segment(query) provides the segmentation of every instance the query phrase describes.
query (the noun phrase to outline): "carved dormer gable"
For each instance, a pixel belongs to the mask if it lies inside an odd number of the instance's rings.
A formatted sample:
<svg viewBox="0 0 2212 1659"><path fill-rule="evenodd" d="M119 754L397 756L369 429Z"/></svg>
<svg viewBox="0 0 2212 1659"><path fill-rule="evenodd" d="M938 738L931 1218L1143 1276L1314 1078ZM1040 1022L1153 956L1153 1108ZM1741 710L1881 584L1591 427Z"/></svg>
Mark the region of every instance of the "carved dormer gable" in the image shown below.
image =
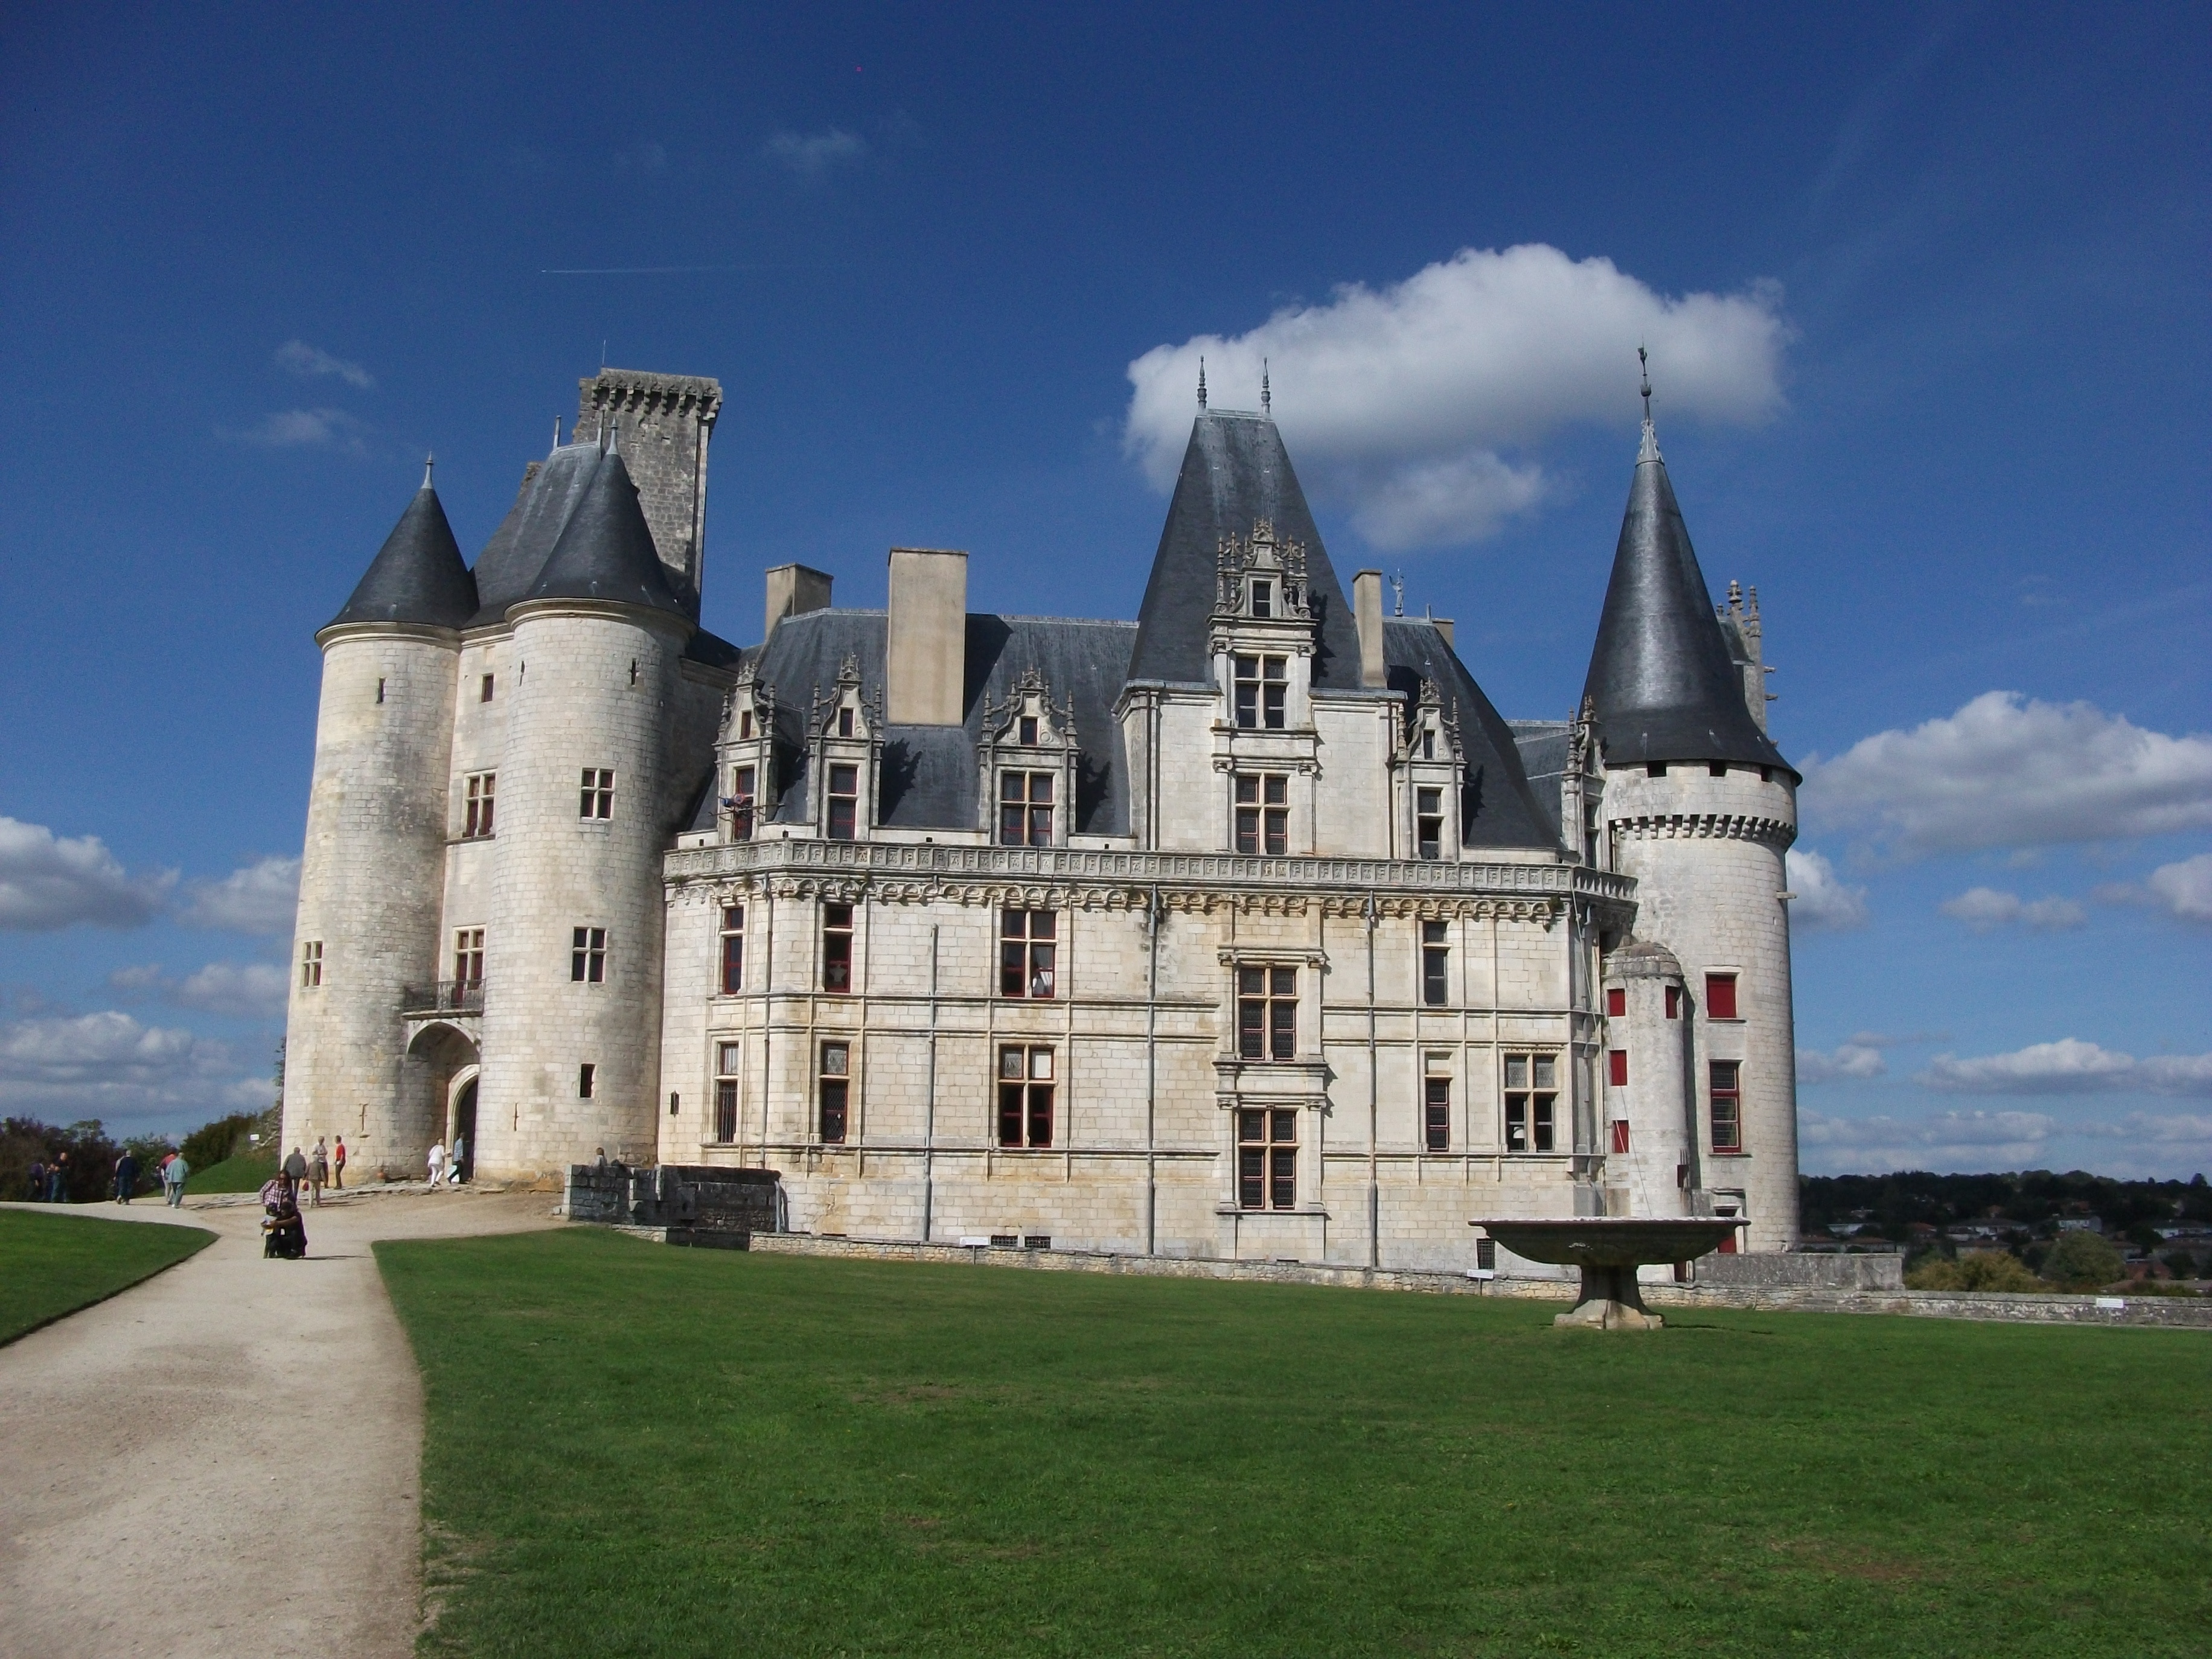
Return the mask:
<svg viewBox="0 0 2212 1659"><path fill-rule="evenodd" d="M1032 665L1000 702L987 703L978 755L979 823L995 843L1011 846L1065 846L1069 834L1080 752L1071 702L1055 706L1048 685Z"/></svg>
<svg viewBox="0 0 2212 1659"><path fill-rule="evenodd" d="M1224 535L1218 550L1216 617L1310 622L1304 545L1294 539L1279 538L1271 520L1257 520L1249 536Z"/></svg>
<svg viewBox="0 0 2212 1659"><path fill-rule="evenodd" d="M773 689L758 680L754 666L747 663L727 698L717 751L718 824L722 838L731 841L749 841L776 810L775 700Z"/></svg>
<svg viewBox="0 0 2212 1659"><path fill-rule="evenodd" d="M1405 762L1439 762L1456 766L1463 763L1464 756L1455 706L1443 701L1437 678L1426 674L1420 679L1418 697L1407 710L1401 729L1397 758Z"/></svg>
<svg viewBox="0 0 2212 1659"><path fill-rule="evenodd" d="M817 834L823 839L851 841L864 838L874 823L884 722L879 698L866 697L856 658L848 654L831 688L815 693L810 714L810 791L807 806Z"/></svg>
<svg viewBox="0 0 2212 1659"><path fill-rule="evenodd" d="M1418 690L1400 726L1392 756L1395 856L1428 860L1456 861L1461 855L1463 793L1466 784L1466 759L1455 701L1446 698L1431 665L1425 665Z"/></svg>

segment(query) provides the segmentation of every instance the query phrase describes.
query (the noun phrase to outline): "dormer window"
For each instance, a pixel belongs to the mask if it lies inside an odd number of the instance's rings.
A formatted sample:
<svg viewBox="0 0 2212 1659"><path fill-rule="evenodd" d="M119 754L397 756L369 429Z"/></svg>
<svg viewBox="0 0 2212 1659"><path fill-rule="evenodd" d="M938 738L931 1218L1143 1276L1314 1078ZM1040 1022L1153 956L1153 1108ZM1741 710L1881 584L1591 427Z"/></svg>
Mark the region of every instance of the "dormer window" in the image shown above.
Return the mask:
<svg viewBox="0 0 2212 1659"><path fill-rule="evenodd" d="M1436 735L1433 731L1425 729L1421 734L1421 758L1425 760L1433 760L1436 757Z"/></svg>
<svg viewBox="0 0 2212 1659"><path fill-rule="evenodd" d="M1271 580L1255 579L1249 584L1249 614L1255 618L1269 618L1274 615L1274 584Z"/></svg>
<svg viewBox="0 0 2212 1659"><path fill-rule="evenodd" d="M1007 771L1001 774L1000 841L1001 845L1048 847L1053 844L1054 788L1054 778L1051 772Z"/></svg>
<svg viewBox="0 0 2212 1659"><path fill-rule="evenodd" d="M838 710L836 726L837 736L841 738L850 738L854 735L855 723L855 712L851 707L844 707Z"/></svg>
<svg viewBox="0 0 2212 1659"><path fill-rule="evenodd" d="M750 841L754 832L757 787L757 769L750 764L732 769L731 793L726 804L731 820L731 836L733 842Z"/></svg>
<svg viewBox="0 0 2212 1659"><path fill-rule="evenodd" d="M1018 742L1020 746L1033 748L1037 746L1039 737L1039 719L1034 716L1024 716L1019 718L1018 724Z"/></svg>
<svg viewBox="0 0 2212 1659"><path fill-rule="evenodd" d="M1280 730L1285 726L1287 677L1285 657L1271 656L1237 656L1234 659L1234 707L1236 725L1241 728Z"/></svg>
<svg viewBox="0 0 2212 1659"><path fill-rule="evenodd" d="M750 709L740 710L738 736L741 741L754 738L754 715Z"/></svg>
<svg viewBox="0 0 2212 1659"><path fill-rule="evenodd" d="M858 816L859 769L855 764L838 763L827 767L827 806L825 833L827 838L843 841L856 840ZM845 718L849 720L850 710L843 711Z"/></svg>

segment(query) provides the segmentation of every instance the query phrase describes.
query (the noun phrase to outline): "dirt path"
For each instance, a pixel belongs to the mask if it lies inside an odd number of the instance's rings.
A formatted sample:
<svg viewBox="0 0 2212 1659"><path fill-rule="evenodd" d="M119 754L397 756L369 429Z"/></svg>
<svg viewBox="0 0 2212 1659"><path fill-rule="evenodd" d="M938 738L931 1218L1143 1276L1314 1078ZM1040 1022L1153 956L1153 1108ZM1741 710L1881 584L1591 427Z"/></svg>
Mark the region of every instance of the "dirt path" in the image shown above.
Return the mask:
<svg viewBox="0 0 2212 1659"><path fill-rule="evenodd" d="M155 1200L79 1206L69 1212L161 1224L180 1220L216 1231L219 1242L151 1280L0 1349L0 1467L6 1484L0 1565L0 1655L70 1659L74 1656L335 1656L338 1659L396 1659L410 1653L418 1623L420 1557L417 1473L423 1419L420 1379L368 1249L374 1239L496 1233L556 1225L546 1194L416 1194L364 1195L309 1212L310 1257L295 1263L261 1258L257 1206L189 1200L181 1214Z"/></svg>

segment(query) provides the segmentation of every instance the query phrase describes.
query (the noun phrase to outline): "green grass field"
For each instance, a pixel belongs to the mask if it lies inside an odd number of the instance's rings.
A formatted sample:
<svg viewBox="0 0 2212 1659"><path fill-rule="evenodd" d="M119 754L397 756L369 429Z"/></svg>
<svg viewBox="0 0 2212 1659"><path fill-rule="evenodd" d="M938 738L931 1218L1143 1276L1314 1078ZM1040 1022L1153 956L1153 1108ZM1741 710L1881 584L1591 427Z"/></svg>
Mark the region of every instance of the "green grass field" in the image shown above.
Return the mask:
<svg viewBox="0 0 2212 1659"><path fill-rule="evenodd" d="M202 1171L194 1170L186 1179L186 1195L255 1192L276 1173L278 1160L273 1150L266 1153L254 1152L235 1155Z"/></svg>
<svg viewBox="0 0 2212 1659"><path fill-rule="evenodd" d="M98 1302L192 1255L215 1240L215 1233L195 1227L131 1223L21 1210L0 1210L0 1343L5 1343L88 1304Z"/></svg>
<svg viewBox="0 0 2212 1659"><path fill-rule="evenodd" d="M2195 1333L1980 1325L1901 1318L1692 1313L1657 1334L1555 1332L1551 1304L677 1250L580 1230L511 1238L379 1244L377 1255L424 1370L429 1409L422 1492L437 1625L425 1650L483 1655L2200 1655L2212 1625L2212 1337Z"/></svg>

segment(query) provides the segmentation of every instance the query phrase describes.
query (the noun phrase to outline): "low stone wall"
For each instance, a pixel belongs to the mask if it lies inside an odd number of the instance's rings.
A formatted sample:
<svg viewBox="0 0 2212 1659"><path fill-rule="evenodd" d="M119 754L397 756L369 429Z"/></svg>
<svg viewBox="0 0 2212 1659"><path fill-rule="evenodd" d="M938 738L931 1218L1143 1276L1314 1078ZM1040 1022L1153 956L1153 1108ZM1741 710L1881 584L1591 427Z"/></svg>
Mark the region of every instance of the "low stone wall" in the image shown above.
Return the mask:
<svg viewBox="0 0 2212 1659"><path fill-rule="evenodd" d="M680 1165L635 1168L611 1163L605 1165L572 1165L568 1170L563 1212L571 1220L638 1229L742 1236L772 1233L782 1224L779 1174L774 1170Z"/></svg>
<svg viewBox="0 0 2212 1659"><path fill-rule="evenodd" d="M1313 1264L1151 1257L1083 1252L822 1237L808 1235L755 1233L748 1248L757 1253L1021 1267L1036 1270L1279 1283L1566 1303L1574 1300L1577 1286L1568 1280L1501 1276L1485 1279L1445 1273ZM1645 1303L1658 1310L1729 1308L1749 1310L1879 1314L2031 1322L2176 1327L2212 1330L2212 1298L1870 1291L1834 1287L1661 1284L1641 1287Z"/></svg>
<svg viewBox="0 0 2212 1659"><path fill-rule="evenodd" d="M1865 1254L1814 1253L1742 1255L1712 1254L1691 1263L1692 1283L1699 1285L1775 1288L1823 1288L1868 1291L1900 1291L1904 1288L1902 1253L1887 1252Z"/></svg>

